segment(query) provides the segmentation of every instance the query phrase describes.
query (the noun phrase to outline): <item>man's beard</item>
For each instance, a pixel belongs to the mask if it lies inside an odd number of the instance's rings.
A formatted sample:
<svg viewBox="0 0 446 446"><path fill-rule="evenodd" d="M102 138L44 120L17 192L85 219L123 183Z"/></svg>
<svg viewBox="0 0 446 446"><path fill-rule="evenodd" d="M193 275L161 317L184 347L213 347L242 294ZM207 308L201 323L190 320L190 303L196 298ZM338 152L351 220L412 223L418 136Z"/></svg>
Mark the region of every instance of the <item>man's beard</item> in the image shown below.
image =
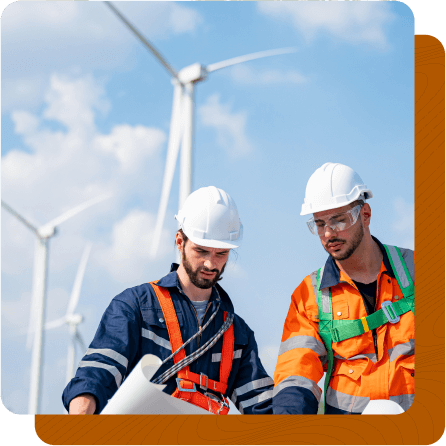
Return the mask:
<svg viewBox="0 0 446 446"><path fill-rule="evenodd" d="M360 244L364 236L364 231L361 220L359 222L358 228L353 237L349 246L347 244L347 251L342 254L333 253L333 254L328 251L328 245L337 242L346 244L346 240L338 238L331 239L326 243L324 247L333 259L340 261L348 259L356 250Z"/></svg>
<svg viewBox="0 0 446 446"><path fill-rule="evenodd" d="M211 270L205 267L200 267L194 270L186 257L184 249L182 255L182 264L192 284L201 289L207 289L211 288L220 280L225 269L226 263L225 263L220 271L217 269L213 269ZM199 276L200 271L210 272L214 272L216 273L213 279L208 279L200 277Z"/></svg>

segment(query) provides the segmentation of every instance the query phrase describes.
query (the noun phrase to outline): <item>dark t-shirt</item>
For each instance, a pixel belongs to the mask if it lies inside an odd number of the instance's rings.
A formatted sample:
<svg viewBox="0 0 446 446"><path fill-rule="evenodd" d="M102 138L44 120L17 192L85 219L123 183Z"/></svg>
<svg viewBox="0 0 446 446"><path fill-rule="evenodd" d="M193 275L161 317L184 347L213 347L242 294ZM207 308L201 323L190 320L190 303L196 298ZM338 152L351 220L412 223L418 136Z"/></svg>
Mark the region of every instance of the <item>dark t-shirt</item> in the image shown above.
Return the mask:
<svg viewBox="0 0 446 446"><path fill-rule="evenodd" d="M353 281L357 287L361 294L366 308L367 314L371 314L375 312L376 298L377 284L376 279L373 283L365 284L355 281Z"/></svg>
<svg viewBox="0 0 446 446"><path fill-rule="evenodd" d="M353 281L357 287L361 294L366 310L367 314L369 315L375 312L376 301L377 285L377 279L373 282L368 284L364 284L360 282ZM375 351L377 354L377 342L376 329L373 329L372 332L374 341Z"/></svg>

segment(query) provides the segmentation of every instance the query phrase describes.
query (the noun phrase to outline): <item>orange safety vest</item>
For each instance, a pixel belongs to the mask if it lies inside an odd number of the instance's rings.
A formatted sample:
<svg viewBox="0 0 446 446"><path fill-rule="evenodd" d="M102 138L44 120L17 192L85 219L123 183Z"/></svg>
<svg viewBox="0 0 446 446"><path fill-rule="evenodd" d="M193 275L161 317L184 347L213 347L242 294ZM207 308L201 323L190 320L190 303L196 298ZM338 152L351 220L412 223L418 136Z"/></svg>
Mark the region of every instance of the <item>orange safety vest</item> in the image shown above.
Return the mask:
<svg viewBox="0 0 446 446"><path fill-rule="evenodd" d="M227 382L231 371L234 349L234 331L232 323L223 335L223 343L220 368L220 381L214 381L202 373L200 375L190 371L187 365L177 373L177 388L171 396L181 399L216 414L226 415L229 411L229 407L228 400L224 397L227 387ZM156 285L156 281L151 283L160 304L163 313L167 328L172 351L173 352L180 348L183 344L179 323L169 291L165 288ZM187 356L183 348L173 358L175 365ZM221 394L221 400L215 395L206 391L209 389ZM203 394L197 390L195 385L199 385L204 392ZM225 321L228 314L225 310L224 316Z"/></svg>

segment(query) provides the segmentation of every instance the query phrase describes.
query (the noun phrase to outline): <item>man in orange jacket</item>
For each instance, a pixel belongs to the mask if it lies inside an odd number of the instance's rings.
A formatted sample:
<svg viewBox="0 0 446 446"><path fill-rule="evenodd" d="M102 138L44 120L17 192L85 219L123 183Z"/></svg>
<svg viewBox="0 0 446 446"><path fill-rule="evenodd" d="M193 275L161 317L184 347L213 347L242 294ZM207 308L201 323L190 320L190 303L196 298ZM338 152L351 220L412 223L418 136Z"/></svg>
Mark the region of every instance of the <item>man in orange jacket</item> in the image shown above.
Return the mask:
<svg viewBox="0 0 446 446"><path fill-rule="evenodd" d="M327 163L314 172L308 182L301 215L314 214L307 224L311 232L319 237L324 248L330 255L324 267L307 276L292 294L290 308L285 322L278 360L274 375L273 412L277 414L316 414L322 393L318 383L326 371L325 396L325 414L361 414L371 400L391 400L407 411L414 398L414 251L384 245L370 234L371 207L365 201L373 196L358 174L349 167L341 164Z"/></svg>

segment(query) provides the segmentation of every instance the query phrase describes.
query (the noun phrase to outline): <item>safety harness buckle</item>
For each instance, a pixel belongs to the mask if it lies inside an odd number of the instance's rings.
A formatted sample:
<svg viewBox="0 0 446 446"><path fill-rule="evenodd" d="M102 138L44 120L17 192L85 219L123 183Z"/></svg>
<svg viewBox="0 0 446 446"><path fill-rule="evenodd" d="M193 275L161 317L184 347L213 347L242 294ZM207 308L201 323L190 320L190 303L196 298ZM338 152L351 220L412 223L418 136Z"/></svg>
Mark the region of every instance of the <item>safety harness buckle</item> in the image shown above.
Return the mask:
<svg viewBox="0 0 446 446"><path fill-rule="evenodd" d="M381 308L390 323L394 324L400 321L400 317L396 312L391 301L384 301L381 306Z"/></svg>
<svg viewBox="0 0 446 446"><path fill-rule="evenodd" d="M181 387L181 383L182 379L180 378L176 378L177 386L179 390L180 391L185 392L189 392L193 393L196 392L196 388L195 383L192 383L193 386L192 389L189 389Z"/></svg>
<svg viewBox="0 0 446 446"><path fill-rule="evenodd" d="M204 390L205 391L207 391L208 387L208 376L203 373L200 373L200 388Z"/></svg>

